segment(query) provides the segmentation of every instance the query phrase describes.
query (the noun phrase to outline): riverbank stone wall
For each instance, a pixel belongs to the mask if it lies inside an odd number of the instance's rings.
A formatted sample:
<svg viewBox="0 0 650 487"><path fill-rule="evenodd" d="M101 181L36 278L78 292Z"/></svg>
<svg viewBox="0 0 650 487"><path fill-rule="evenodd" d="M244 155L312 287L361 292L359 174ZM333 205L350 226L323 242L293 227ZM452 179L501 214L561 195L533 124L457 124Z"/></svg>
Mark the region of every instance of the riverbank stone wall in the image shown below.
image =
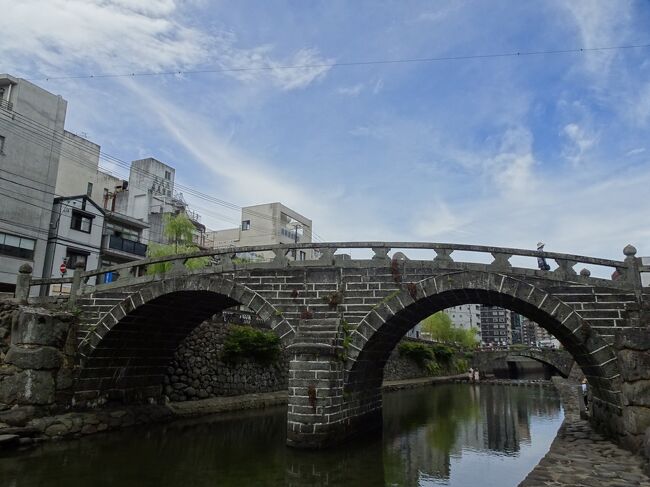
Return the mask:
<svg viewBox="0 0 650 487"><path fill-rule="evenodd" d="M70 313L39 308L24 307L19 310L11 311L11 327L6 348L0 368L0 422L2 422L2 412L11 408L26 406L54 409L62 407L70 401L74 370L74 328L76 317ZM7 316L5 308L2 323L2 328L6 328Z"/></svg>
<svg viewBox="0 0 650 487"><path fill-rule="evenodd" d="M232 362L224 360L223 353L225 340L232 325L224 321L222 315L215 315L212 319L201 324L181 342L169 367L164 382L164 393L170 401L175 402L225 396L231 396L252 393L271 392L288 389L288 356L283 350L278 359L270 364L262 363L252 358L245 358Z"/></svg>

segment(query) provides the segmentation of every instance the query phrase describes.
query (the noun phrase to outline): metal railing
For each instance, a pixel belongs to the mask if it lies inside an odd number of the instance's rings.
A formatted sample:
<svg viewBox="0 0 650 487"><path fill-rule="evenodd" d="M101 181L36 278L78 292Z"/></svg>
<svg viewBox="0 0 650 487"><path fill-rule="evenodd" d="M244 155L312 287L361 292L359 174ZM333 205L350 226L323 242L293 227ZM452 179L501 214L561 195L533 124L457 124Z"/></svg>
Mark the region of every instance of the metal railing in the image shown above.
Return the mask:
<svg viewBox="0 0 650 487"><path fill-rule="evenodd" d="M140 256L142 257L146 256L147 249L147 245L139 242L114 235L109 235L107 241L107 247L111 249L120 251Z"/></svg>
<svg viewBox="0 0 650 487"><path fill-rule="evenodd" d="M12 103L7 100L1 99L0 97L0 108L10 111L14 110L13 109L13 103Z"/></svg>
<svg viewBox="0 0 650 487"><path fill-rule="evenodd" d="M30 287L72 281L71 298L99 290L126 286L143 282L145 278L153 278L146 273L152 264L169 263L166 274L173 275L190 272L184 265L190 258L208 257L207 272L231 272L243 269L257 268L337 266L344 267L390 265L391 258L406 262L425 263L439 269L457 270L470 269L516 273L561 281L596 283L624 289L634 289L641 296L641 272L650 272L650 266L641 265L641 259L636 257L636 249L630 245L624 248L625 260L621 261L570 254L501 247L443 243L399 242L333 242L329 243L297 243L268 246L253 246L230 249L215 249L186 254L144 259L97 270L86 271L76 268L73 278L54 279L29 279L28 285L23 279L23 285ZM491 256L493 260L489 264L454 260L452 252L467 252ZM292 250L303 250L308 249L317 250L319 257L311 260L295 261L288 259L287 254ZM594 278L588 269L584 268L577 273L573 268L579 264L609 268L612 273L610 278ZM265 262L251 262L238 258L239 254L270 252L275 257ZM370 258L353 259L348 255L336 253L346 249L355 250L368 249L374 253ZM428 250L434 252L428 260L410 260L404 252ZM509 260L514 256L531 258L529 267L514 267ZM554 270L539 270L536 265L539 257L558 264ZM91 278L98 283L105 282L104 275L111 273L111 283L88 285ZM391 257L389 252L400 250ZM205 268L194 272L206 272Z"/></svg>

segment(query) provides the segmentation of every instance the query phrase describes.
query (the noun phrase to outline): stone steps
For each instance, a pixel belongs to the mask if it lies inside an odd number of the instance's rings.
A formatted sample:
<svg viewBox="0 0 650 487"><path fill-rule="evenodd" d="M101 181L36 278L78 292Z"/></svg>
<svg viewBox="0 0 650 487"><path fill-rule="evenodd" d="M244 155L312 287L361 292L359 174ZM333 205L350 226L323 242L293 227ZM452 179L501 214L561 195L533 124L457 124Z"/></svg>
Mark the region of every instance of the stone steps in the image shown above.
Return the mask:
<svg viewBox="0 0 650 487"><path fill-rule="evenodd" d="M77 334L77 342L81 343L94 328L101 318L107 314L111 309L129 296L131 292L121 292L111 291L85 297L79 300L79 305L81 310L80 319L80 323Z"/></svg>

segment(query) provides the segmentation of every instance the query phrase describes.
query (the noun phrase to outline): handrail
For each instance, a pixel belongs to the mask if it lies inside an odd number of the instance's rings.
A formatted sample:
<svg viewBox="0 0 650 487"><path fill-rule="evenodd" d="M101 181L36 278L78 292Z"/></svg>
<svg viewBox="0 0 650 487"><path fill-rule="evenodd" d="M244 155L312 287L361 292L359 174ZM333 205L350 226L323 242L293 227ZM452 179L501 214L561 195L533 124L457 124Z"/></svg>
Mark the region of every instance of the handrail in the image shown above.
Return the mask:
<svg viewBox="0 0 650 487"><path fill-rule="evenodd" d="M340 261L341 266L352 265L356 262L365 261L381 263L390 261L388 254L391 250L405 250L409 249L432 250L437 254L431 261L434 266L457 270L459 266L485 266L498 271L516 270L520 272L531 272L529 267L513 268L510 259L515 256L555 260L558 267L552 271L536 271L553 280L579 279L603 285L611 284L623 288L633 288L639 302L643 300L641 274L649 269L649 265L641 265L641 259L635 257L636 249L629 244L623 251L626 258L622 261L571 254L514 248L476 245L426 242L365 242L296 243L220 248L182 254L136 260L102 269L84 271L80 268L75 269L74 276L65 278L31 279L31 268L21 281L19 294L24 295L30 287L63 283L71 283L71 300L98 286L120 287L142 281L142 276L148 266L153 264L170 263L173 267L170 274L187 271L184 265L188 259L207 257L225 257L214 264L221 266L221 271L235 271L241 267L251 268L255 266L327 266L337 264L335 251L351 249L372 249L374 255L369 258ZM450 255L455 251L490 254L494 260L489 264L454 260ZM585 268L577 274L573 268L579 263L614 268L611 279L592 278L589 270ZM275 255L267 261L239 263L233 260L237 254L271 252ZM303 261L291 261L285 256L290 250L320 250L321 256ZM104 275L107 279L111 273L116 273L109 282L99 282ZM413 262L426 262L421 259Z"/></svg>
<svg viewBox="0 0 650 487"><path fill-rule="evenodd" d="M159 263L169 262L194 258L245 253L281 250L296 250L313 249L317 250L328 249L410 249L466 251L481 253L497 253L536 258L541 257L551 259L558 259L573 262L616 268L627 266L624 261L597 258L572 254L502 247L444 243L406 242L323 242L319 243L300 243L224 248L138 260L99 270L90 270L82 273L82 278L91 277L125 269Z"/></svg>

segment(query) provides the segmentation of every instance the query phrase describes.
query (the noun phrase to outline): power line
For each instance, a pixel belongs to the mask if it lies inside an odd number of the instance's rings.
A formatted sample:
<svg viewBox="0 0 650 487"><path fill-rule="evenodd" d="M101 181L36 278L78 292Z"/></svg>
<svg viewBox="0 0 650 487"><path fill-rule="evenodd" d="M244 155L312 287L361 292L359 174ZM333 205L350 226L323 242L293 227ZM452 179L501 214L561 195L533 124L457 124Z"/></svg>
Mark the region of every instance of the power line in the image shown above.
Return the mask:
<svg viewBox="0 0 650 487"><path fill-rule="evenodd" d="M55 211L53 206L50 208L42 206L30 201L26 201L16 196L15 195L23 196L24 194L5 187L4 190L13 193L14 195L10 195L1 191L0 192L0 196L8 197L20 202L51 213L59 217L64 213L61 211ZM19 226L26 228L31 229L49 237L49 231L33 225L26 224L22 224L19 222L13 222L9 220L1 220L10 223L14 223ZM56 193L46 192L34 187L17 182L0 176L0 180L7 181L25 188L43 192L47 194L54 194ZM139 237L140 243L159 243L150 238ZM80 210L79 208L73 205L59 201L58 204L63 207ZM105 225L101 225L91 222L91 227L95 227L103 229ZM269 234L255 235L258 237L275 236L274 232Z"/></svg>
<svg viewBox="0 0 650 487"><path fill-rule="evenodd" d="M50 150L52 142L61 143L60 151L73 162L87 167L96 171L98 167L80 158L76 153L65 150L64 146L68 144L82 152L90 153L87 147L73 140L65 138L63 134L32 119L17 112L0 109L0 113L11 115L11 121L17 123L19 128L32 134L31 138L13 129L12 124L7 120L2 120L8 125L7 129L15 135ZM193 196L232 210L241 211L242 207L206 194L187 186L175 182L175 186ZM99 150L99 157L124 169L138 173L153 181L158 180L158 176L140 168L131 165L125 161ZM280 219L247 209L247 213L260 218L278 223L283 223ZM312 230L312 236L315 241L324 239ZM219 215L219 219L233 223L232 219ZM17 114L20 120L15 120ZM40 184L42 182L31 180Z"/></svg>
<svg viewBox="0 0 650 487"><path fill-rule="evenodd" d="M12 114L12 122L14 114L27 120L26 122L17 121L24 124L21 128L34 134L31 141L36 143L44 141L48 145L38 144L42 147L49 149L52 142L58 139L57 142L61 142L61 152L69 157L71 161L87 167L96 171L97 167L80 158L77 154L65 150L65 144L69 144L83 152L90 152L86 146L77 143L73 140L66 139L64 135L42 124L16 112L8 112ZM207 201L227 208L232 210L241 211L242 207L206 194L187 186L175 182L175 186L191 195ZM135 167L124 161L100 151L98 156L125 169L142 175L152 181L156 181L160 177L140 168ZM283 223L280 219L250 210L247 210L248 213L257 217L278 223ZM8 129L16 135L26 140L30 140L20 133L12 130L11 125ZM324 239L312 230L312 235L315 240L322 240ZM233 223L233 220L220 214L220 219ZM43 129L36 127L32 125L40 125ZM101 170L107 170L102 167Z"/></svg>
<svg viewBox="0 0 650 487"><path fill-rule="evenodd" d="M87 74L59 76L47 76L43 78L25 78L30 81L49 81L79 79L96 79L130 77L143 77L221 73L229 73L263 71L330 68L360 66L436 62L514 57L521 57L578 53L588 53L604 51L650 48L650 43L646 44L638 44L584 48L523 51L515 51L496 53L476 54L434 57L391 59L359 61L290 65L244 67L238 68L218 68L195 70L183 70L147 72Z"/></svg>

